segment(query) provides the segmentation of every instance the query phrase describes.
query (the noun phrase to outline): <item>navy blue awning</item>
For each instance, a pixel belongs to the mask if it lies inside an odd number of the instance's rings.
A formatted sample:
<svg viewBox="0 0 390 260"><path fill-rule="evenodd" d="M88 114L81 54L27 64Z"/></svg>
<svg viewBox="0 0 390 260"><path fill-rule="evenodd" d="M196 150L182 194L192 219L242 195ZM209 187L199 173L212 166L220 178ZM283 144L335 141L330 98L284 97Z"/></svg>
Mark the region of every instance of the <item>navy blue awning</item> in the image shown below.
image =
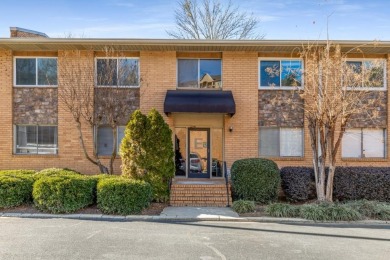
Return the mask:
<svg viewBox="0 0 390 260"><path fill-rule="evenodd" d="M211 90L168 90L166 94L164 105L164 113L168 114L176 112L199 113L219 113L228 114L232 117L235 113L235 104L232 92L231 91Z"/></svg>

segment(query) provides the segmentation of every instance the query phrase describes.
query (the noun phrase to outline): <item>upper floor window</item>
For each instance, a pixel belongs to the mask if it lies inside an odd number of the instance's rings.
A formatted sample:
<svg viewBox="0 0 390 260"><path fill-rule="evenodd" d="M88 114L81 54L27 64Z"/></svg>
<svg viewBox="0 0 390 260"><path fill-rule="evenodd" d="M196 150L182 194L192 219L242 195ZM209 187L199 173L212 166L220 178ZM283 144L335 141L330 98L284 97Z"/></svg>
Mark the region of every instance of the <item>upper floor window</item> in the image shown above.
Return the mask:
<svg viewBox="0 0 390 260"><path fill-rule="evenodd" d="M178 88L198 88L221 89L222 87L222 77L221 79L222 71L222 64L220 59L178 59Z"/></svg>
<svg viewBox="0 0 390 260"><path fill-rule="evenodd" d="M15 69L14 86L57 86L57 58L41 58L19 57L15 57Z"/></svg>
<svg viewBox="0 0 390 260"><path fill-rule="evenodd" d="M139 87L139 58L96 58L96 66L97 70L96 77L97 86L110 86L133 87Z"/></svg>
<svg viewBox="0 0 390 260"><path fill-rule="evenodd" d="M16 134L15 151L16 154L57 154L58 150L58 134L58 130L57 126L26 125L16 125L15 130Z"/></svg>
<svg viewBox="0 0 390 260"><path fill-rule="evenodd" d="M269 88L273 87L278 88L286 88L299 87L303 86L302 79L302 60L284 59L269 59L267 60L261 60L259 66L260 70L259 75L261 88Z"/></svg>
<svg viewBox="0 0 390 260"><path fill-rule="evenodd" d="M363 59L365 60L349 60L346 62L349 67L353 72L347 74L352 76L344 79L348 87L359 88L366 88L373 89L386 88L386 80L385 73L386 69L385 60L381 59L371 60Z"/></svg>

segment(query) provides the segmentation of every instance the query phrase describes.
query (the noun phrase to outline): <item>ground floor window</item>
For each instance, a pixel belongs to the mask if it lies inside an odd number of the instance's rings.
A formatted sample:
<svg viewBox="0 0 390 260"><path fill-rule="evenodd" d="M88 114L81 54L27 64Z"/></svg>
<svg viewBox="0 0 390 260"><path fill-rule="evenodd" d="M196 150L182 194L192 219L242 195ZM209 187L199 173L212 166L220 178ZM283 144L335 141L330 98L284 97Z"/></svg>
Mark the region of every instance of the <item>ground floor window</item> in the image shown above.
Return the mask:
<svg viewBox="0 0 390 260"><path fill-rule="evenodd" d="M342 142L342 158L385 158L386 149L385 148L385 134L387 130L383 129L358 128L354 129L348 129L344 134Z"/></svg>
<svg viewBox="0 0 390 260"><path fill-rule="evenodd" d="M261 127L259 133L259 155L266 157L303 157L303 128L289 128L267 127Z"/></svg>
<svg viewBox="0 0 390 260"><path fill-rule="evenodd" d="M16 135L16 141L15 154L58 154L58 130L57 126L51 126L29 125L16 125L15 129Z"/></svg>
<svg viewBox="0 0 390 260"><path fill-rule="evenodd" d="M113 150L114 143L113 142L114 138L112 128L109 126L99 126L97 130L97 149L98 155L111 155ZM118 126L117 129L117 152L119 153L120 146L122 139L123 139L126 126Z"/></svg>

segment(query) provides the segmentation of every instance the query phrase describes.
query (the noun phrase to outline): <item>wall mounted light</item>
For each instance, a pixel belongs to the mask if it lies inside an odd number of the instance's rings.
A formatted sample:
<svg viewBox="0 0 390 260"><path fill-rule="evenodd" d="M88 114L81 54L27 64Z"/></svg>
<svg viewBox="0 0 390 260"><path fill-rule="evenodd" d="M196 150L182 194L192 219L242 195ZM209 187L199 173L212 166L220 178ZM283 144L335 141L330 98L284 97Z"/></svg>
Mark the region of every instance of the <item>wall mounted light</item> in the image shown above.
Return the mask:
<svg viewBox="0 0 390 260"><path fill-rule="evenodd" d="M233 132L233 126L230 126L229 128L229 132Z"/></svg>

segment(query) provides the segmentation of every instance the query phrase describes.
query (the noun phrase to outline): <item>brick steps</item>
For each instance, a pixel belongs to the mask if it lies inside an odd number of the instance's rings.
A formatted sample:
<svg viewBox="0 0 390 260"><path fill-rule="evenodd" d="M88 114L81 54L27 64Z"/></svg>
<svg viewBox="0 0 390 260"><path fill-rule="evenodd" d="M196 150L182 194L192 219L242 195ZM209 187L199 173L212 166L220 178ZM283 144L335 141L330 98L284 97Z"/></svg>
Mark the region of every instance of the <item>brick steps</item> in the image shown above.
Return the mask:
<svg viewBox="0 0 390 260"><path fill-rule="evenodd" d="M196 184L190 184L190 180L188 184L176 183L174 181L171 187L170 206L181 206L204 207L225 207L229 204L231 205L230 186L229 187L229 202L227 193L226 186L222 181L217 182L214 184Z"/></svg>

